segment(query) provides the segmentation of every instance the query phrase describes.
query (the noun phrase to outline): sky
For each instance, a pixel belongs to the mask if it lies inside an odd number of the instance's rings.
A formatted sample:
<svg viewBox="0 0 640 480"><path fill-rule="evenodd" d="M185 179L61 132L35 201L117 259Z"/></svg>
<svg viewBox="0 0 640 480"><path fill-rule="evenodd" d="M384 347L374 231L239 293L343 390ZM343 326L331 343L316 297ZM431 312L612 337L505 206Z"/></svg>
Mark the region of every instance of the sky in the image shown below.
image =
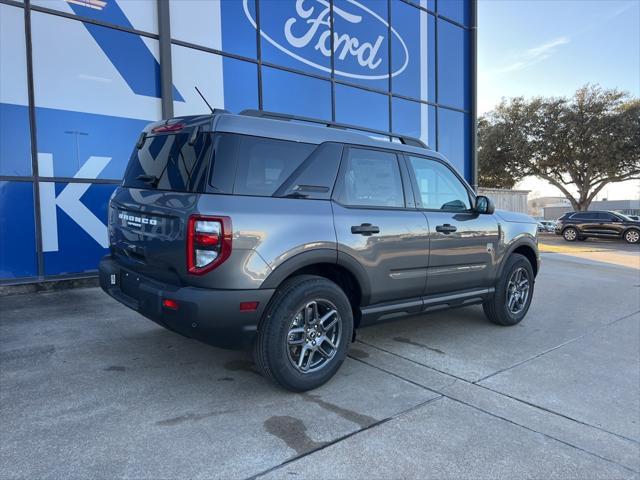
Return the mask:
<svg viewBox="0 0 640 480"><path fill-rule="evenodd" d="M636 97L640 97L640 0L478 0L478 113L482 114L492 109L503 97L570 96L580 87L587 83L597 83L604 87L624 90ZM623 199L640 197L640 180L607 186L597 198ZM525 179L517 187L531 190L530 198L543 195L560 195L559 190L537 179Z"/></svg>

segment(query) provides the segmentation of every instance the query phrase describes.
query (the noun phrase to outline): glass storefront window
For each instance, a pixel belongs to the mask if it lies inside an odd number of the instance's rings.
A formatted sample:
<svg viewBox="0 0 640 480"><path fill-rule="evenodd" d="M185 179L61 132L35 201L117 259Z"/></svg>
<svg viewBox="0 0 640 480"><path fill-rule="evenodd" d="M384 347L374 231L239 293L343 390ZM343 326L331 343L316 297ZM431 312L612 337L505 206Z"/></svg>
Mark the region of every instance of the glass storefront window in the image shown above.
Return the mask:
<svg viewBox="0 0 640 480"><path fill-rule="evenodd" d="M323 75L330 76L331 72L331 62L330 35L329 24L330 12L329 2L297 2L260 0L260 21L262 61L282 66Z"/></svg>
<svg viewBox="0 0 640 480"><path fill-rule="evenodd" d="M158 42L138 35L39 12L32 12L32 35L38 154L52 156L52 168L48 170L51 176L120 179L140 130L148 123L161 117L158 53ZM180 92L174 87L174 98L182 99Z"/></svg>
<svg viewBox="0 0 640 480"><path fill-rule="evenodd" d="M179 85L180 91L184 93L184 101L174 100L174 116L205 114L209 112L209 108L194 87L198 87L212 108L226 109L234 113L250 108L255 110L258 106L257 64L186 47L172 45L172 54L173 80L175 85Z"/></svg>
<svg viewBox="0 0 640 480"><path fill-rule="evenodd" d="M335 109L337 122L360 126L387 131L389 130L389 97L386 95L339 84L335 84Z"/></svg>
<svg viewBox="0 0 640 480"><path fill-rule="evenodd" d="M0 230L0 279L5 279L34 276L37 274L33 193L33 182L22 182L0 181L0 225L4 226ZM11 228L3 228L10 224Z"/></svg>
<svg viewBox="0 0 640 480"><path fill-rule="evenodd" d="M399 98L392 98L392 128L393 132L419 138L425 142L429 147L435 150L436 146L436 107L418 102L411 101Z"/></svg>
<svg viewBox="0 0 640 480"><path fill-rule="evenodd" d="M0 54L0 175L19 176L31 176L30 128L29 123L26 66L26 54L24 28L24 12L21 8L0 4L0 45L11 45L11 52L7 54Z"/></svg>
<svg viewBox="0 0 640 480"><path fill-rule="evenodd" d="M264 110L322 119L331 120L331 84L327 81L288 72L264 66L262 70L263 94L263 106Z"/></svg>
<svg viewBox="0 0 640 480"><path fill-rule="evenodd" d="M109 199L117 185L108 184L40 182L40 208L42 219L42 234L44 257L44 269L46 275L53 275L91 271L96 271L100 258L108 252L107 213ZM82 209L71 208L68 202L70 198L75 198ZM59 200L64 195L66 201L62 204Z"/></svg>
<svg viewBox="0 0 640 480"><path fill-rule="evenodd" d="M391 4L392 8L391 17L393 26L403 36L407 51L397 42L393 44L392 55L393 72L398 72L407 63L402 73L392 76L392 91L398 94L422 100L435 102L436 87L435 82L436 73L435 64L435 17L416 7L408 4L401 0L393 0ZM408 62L405 60L408 55Z"/></svg>
<svg viewBox="0 0 640 480"><path fill-rule="evenodd" d="M463 177L470 178L471 170L470 115L444 108L438 108L438 151L444 155Z"/></svg>
<svg viewBox="0 0 640 480"><path fill-rule="evenodd" d="M437 0L437 7L439 15L446 17L468 27L470 18L470 5L469 0Z"/></svg>
<svg viewBox="0 0 640 480"><path fill-rule="evenodd" d="M227 57L223 57L224 104L224 108L235 114L245 109L258 109L258 89L257 66L256 64Z"/></svg>
<svg viewBox="0 0 640 480"><path fill-rule="evenodd" d="M387 1L361 2L350 2L346 0L334 0L334 65L336 78L385 91L389 90L389 40L388 5ZM394 45L399 42L398 38L392 34L392 41ZM330 37L326 44L330 49Z"/></svg>
<svg viewBox="0 0 640 480"><path fill-rule="evenodd" d="M438 103L444 105L466 110L470 109L470 83L469 40L468 32L462 28L443 20L438 20Z"/></svg>
<svg viewBox="0 0 640 480"><path fill-rule="evenodd" d="M257 58L257 39L258 35L256 30L251 23L250 18L255 18L255 0L220 0L221 34L221 50L225 52L236 54L251 58Z"/></svg>
<svg viewBox="0 0 640 480"><path fill-rule="evenodd" d="M31 4L57 10L106 23L114 24L123 27L151 33L158 33L158 20L156 2L146 1L82 0L78 1L56 0L31 0Z"/></svg>
<svg viewBox="0 0 640 480"><path fill-rule="evenodd" d="M244 1L238 0L170 0L171 34L172 38L197 45L256 59L257 53L257 33L251 22L255 15L255 2L251 0Z"/></svg>

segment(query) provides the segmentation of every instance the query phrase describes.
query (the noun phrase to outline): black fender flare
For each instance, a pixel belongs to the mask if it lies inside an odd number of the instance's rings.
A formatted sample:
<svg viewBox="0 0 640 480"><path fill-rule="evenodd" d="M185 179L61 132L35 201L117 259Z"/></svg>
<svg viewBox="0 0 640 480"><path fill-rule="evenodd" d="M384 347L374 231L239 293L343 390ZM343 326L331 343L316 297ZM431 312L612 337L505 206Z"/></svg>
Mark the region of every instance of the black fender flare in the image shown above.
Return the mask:
<svg viewBox="0 0 640 480"><path fill-rule="evenodd" d="M277 288L284 280L296 271L300 269L314 264L325 263L336 264L337 260L337 250L326 248L319 248L299 253L286 260L272 270L262 284L260 288L269 289Z"/></svg>
<svg viewBox="0 0 640 480"><path fill-rule="evenodd" d="M338 265L344 268L351 273L358 283L360 288L361 296L360 302L362 307L363 306L369 305L371 296L371 285L368 273L362 265L353 257L347 253L338 251L337 262Z"/></svg>
<svg viewBox="0 0 640 480"><path fill-rule="evenodd" d="M276 267L267 277L262 284L260 288L267 289L276 289L287 278L300 269L317 264L332 264L345 269L353 276L358 283L361 294L361 301L364 305L370 297L370 282L364 267L357 262L354 258L347 254L333 249L324 248L320 248L299 253L288 259Z"/></svg>

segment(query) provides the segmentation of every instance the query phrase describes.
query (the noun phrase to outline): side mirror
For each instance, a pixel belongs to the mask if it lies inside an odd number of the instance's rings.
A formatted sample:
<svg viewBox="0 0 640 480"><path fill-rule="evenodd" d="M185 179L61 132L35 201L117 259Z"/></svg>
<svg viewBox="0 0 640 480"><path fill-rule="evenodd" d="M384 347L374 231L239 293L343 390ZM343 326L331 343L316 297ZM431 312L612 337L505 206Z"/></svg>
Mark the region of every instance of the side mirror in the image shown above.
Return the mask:
<svg viewBox="0 0 640 480"><path fill-rule="evenodd" d="M495 206L492 200L485 196L476 196L475 212L482 214L493 214L495 210Z"/></svg>

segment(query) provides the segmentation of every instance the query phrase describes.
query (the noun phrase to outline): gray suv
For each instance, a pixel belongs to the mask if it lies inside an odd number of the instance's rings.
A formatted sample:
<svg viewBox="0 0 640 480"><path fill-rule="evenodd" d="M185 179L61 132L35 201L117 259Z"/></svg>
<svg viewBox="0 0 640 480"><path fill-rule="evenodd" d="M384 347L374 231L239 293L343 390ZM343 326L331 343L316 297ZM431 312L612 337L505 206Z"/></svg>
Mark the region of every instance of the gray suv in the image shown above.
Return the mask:
<svg viewBox="0 0 640 480"><path fill-rule="evenodd" d="M358 327L451 307L482 304L488 319L503 326L520 323L529 307L539 266L536 221L525 215L495 211L490 199L476 194L441 155L426 148L420 140L395 136L378 139L338 124L249 110L237 115L215 110L211 115L183 117L151 124L143 131L135 147L123 181L111 198L108 215L110 252L99 264L101 288L115 299L174 332L221 346L252 345L257 365L265 375L293 392L316 388L331 378L342 364Z"/></svg>

